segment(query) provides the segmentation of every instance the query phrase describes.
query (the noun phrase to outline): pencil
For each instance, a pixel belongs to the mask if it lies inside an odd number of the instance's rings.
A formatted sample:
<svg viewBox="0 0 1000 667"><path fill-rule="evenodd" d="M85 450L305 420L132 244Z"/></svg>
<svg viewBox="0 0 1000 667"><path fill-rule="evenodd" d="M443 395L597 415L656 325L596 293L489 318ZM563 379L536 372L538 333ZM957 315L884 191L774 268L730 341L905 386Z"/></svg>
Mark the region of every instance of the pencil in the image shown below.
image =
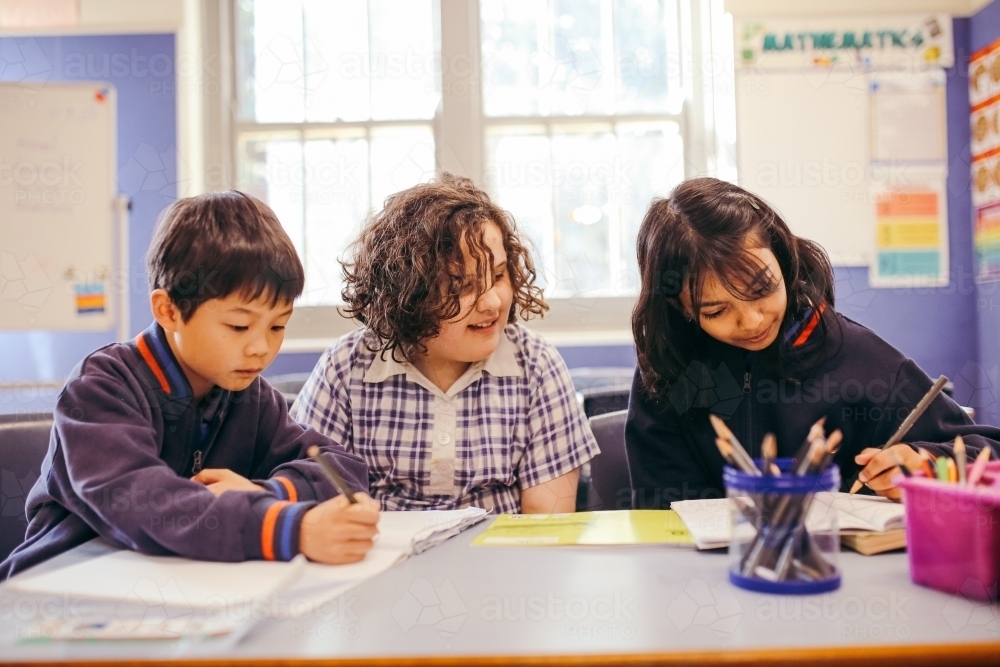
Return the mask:
<svg viewBox="0 0 1000 667"><path fill-rule="evenodd" d="M878 449L883 449L900 443L913 425L925 411L941 391L948 380L947 376L941 375L905 419L889 440ZM850 490L851 495L856 493L865 485L858 479L862 470L858 470Z"/></svg>
<svg viewBox="0 0 1000 667"><path fill-rule="evenodd" d="M949 457L947 460L947 481L950 483L958 483L958 478L957 467L955 461Z"/></svg>
<svg viewBox="0 0 1000 667"><path fill-rule="evenodd" d="M745 461L741 460L735 453L733 445L728 441L720 437L716 439L716 444L723 457L729 465L751 475L760 476L760 471L754 466L748 467Z"/></svg>
<svg viewBox="0 0 1000 667"><path fill-rule="evenodd" d="M925 476L929 479L933 479L935 476L934 457L924 448L918 448L918 452L922 459L922 466Z"/></svg>
<svg viewBox="0 0 1000 667"><path fill-rule="evenodd" d="M795 461L799 462L808 456L812 441L824 435L824 428L826 417L824 416L815 422L810 428L805 440L796 453L794 457Z"/></svg>
<svg viewBox="0 0 1000 667"><path fill-rule="evenodd" d="M968 475L968 485L973 486L977 485L981 479L985 471L987 463L990 459L991 453L991 449L987 444L979 453L976 458L972 469Z"/></svg>
<svg viewBox="0 0 1000 667"><path fill-rule="evenodd" d="M318 446L313 445L308 448L307 453L319 466L323 472L336 489L347 498L351 504L356 504L357 500L353 493L345 481L329 461L323 457Z"/></svg>
<svg viewBox="0 0 1000 667"><path fill-rule="evenodd" d="M762 457L761 466L761 471L764 476L769 476L774 475L774 461L777 455L777 447L776 438L773 433L767 433L764 438L761 448Z"/></svg>
<svg viewBox="0 0 1000 667"><path fill-rule="evenodd" d="M947 464L948 458L944 456L939 456L936 461L936 474L938 481L948 482L948 468Z"/></svg>
<svg viewBox="0 0 1000 667"><path fill-rule="evenodd" d="M757 468L752 459L732 432L725 424L723 420L716 415L710 414L709 416L710 422L717 435L727 441L732 445L733 453L734 458L743 463L742 467L747 472L755 476L761 476L760 470Z"/></svg>
<svg viewBox="0 0 1000 667"><path fill-rule="evenodd" d="M967 456L964 441L960 435L957 435L954 443L955 465L956 463L959 484L963 486L967 485Z"/></svg>

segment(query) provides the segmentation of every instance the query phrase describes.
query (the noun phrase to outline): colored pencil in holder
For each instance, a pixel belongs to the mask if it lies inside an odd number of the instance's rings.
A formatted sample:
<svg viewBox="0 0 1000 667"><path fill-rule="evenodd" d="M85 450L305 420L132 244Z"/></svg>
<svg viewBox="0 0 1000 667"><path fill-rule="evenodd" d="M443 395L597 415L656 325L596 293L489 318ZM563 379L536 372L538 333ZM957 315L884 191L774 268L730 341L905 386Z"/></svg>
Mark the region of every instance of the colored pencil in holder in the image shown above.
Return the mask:
<svg viewBox="0 0 1000 667"><path fill-rule="evenodd" d="M710 422L717 435L728 442L732 447L734 457L741 462L740 468L753 475L760 477L761 473L754 463L752 459L732 432L726 425L723 420L716 415L710 413L709 418Z"/></svg>
<svg viewBox="0 0 1000 667"><path fill-rule="evenodd" d="M765 436L761 446L761 471L764 476L770 476L775 475L776 468L774 461L777 456L777 444L776 439L773 433L767 433ZM780 476L780 469L776 472Z"/></svg>
<svg viewBox="0 0 1000 667"><path fill-rule="evenodd" d="M967 456L965 444L961 435L957 435L955 439L953 448L958 477L958 483L963 486L967 485Z"/></svg>
<svg viewBox="0 0 1000 667"><path fill-rule="evenodd" d="M987 444L978 454L971 470L968 475L968 486L976 486L980 481L986 469L987 464L991 457L991 448Z"/></svg>

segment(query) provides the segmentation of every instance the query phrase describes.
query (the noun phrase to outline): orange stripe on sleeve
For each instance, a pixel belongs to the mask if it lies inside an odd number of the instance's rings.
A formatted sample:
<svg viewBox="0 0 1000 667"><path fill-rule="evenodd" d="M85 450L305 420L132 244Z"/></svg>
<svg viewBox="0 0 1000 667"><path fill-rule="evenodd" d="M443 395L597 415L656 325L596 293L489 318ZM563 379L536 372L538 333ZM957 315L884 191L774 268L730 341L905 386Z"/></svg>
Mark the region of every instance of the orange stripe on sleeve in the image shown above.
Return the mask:
<svg viewBox="0 0 1000 667"><path fill-rule="evenodd" d="M139 334L136 338L136 343L141 355L154 374L159 382L161 387L165 393L170 394L170 386L162 370L159 366L151 352L146 344L142 334Z"/></svg>
<svg viewBox="0 0 1000 667"><path fill-rule="evenodd" d="M806 343L818 324L825 309L825 304L822 304L814 313L807 325L800 334L793 344L793 347L798 347Z"/></svg>
<svg viewBox="0 0 1000 667"><path fill-rule="evenodd" d="M279 476L272 478L276 480L284 487L289 501L292 502L298 502L297 491L292 482L286 478Z"/></svg>
<svg viewBox="0 0 1000 667"><path fill-rule="evenodd" d="M261 540L262 554L265 560L275 560L274 549L274 533L278 516L282 508L290 504L286 501L277 501L266 510L263 521L261 531Z"/></svg>

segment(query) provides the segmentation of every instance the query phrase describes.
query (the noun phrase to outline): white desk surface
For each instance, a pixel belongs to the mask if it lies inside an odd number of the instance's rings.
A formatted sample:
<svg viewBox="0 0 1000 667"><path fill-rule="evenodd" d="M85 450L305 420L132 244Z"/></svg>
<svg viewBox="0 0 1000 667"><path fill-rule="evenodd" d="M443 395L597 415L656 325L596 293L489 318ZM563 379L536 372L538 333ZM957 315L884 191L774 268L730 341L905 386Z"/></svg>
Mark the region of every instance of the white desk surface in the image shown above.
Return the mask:
<svg viewBox="0 0 1000 667"><path fill-rule="evenodd" d="M484 522L432 550L403 562L301 620L265 619L254 624L242 640L101 643L24 641L27 628L45 615L77 612L89 603L71 599L47 600L19 595L0 585L0 660L25 662L191 660L201 664L247 663L292 665L300 663L490 665L527 664L853 664L877 661L887 664L1000 664L1000 607L919 587L910 582L905 552L868 557L842 551L843 584L838 591L818 596L788 597L746 592L727 582L727 554L656 547L622 548L556 547L536 548L470 547L471 540L486 527ZM105 552L107 547L95 541L39 566L51 569Z"/></svg>

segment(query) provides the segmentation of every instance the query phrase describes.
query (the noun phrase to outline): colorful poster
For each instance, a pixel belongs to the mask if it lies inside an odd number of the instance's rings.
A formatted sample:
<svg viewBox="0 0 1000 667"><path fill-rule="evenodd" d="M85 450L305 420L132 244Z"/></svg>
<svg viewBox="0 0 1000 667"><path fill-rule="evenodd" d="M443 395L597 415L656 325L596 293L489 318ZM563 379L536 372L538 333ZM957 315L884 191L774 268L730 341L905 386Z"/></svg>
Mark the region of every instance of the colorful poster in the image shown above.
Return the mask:
<svg viewBox="0 0 1000 667"><path fill-rule="evenodd" d="M895 286L905 287L946 285L948 281L947 230L946 202L941 181L928 179L925 183L897 189L889 189L876 192L876 260L872 268L872 286L886 287Z"/></svg>
<svg viewBox="0 0 1000 667"><path fill-rule="evenodd" d="M734 28L736 64L738 68L767 69L796 69L804 67L856 66L913 70L928 67L951 67L954 63L952 21L949 15L936 13L878 16L834 17L752 18L737 19Z"/></svg>
<svg viewBox="0 0 1000 667"><path fill-rule="evenodd" d="M977 264L976 279L980 282L1000 280L1000 39L991 45L977 52L970 58L969 75L971 150L971 180L975 252Z"/></svg>

